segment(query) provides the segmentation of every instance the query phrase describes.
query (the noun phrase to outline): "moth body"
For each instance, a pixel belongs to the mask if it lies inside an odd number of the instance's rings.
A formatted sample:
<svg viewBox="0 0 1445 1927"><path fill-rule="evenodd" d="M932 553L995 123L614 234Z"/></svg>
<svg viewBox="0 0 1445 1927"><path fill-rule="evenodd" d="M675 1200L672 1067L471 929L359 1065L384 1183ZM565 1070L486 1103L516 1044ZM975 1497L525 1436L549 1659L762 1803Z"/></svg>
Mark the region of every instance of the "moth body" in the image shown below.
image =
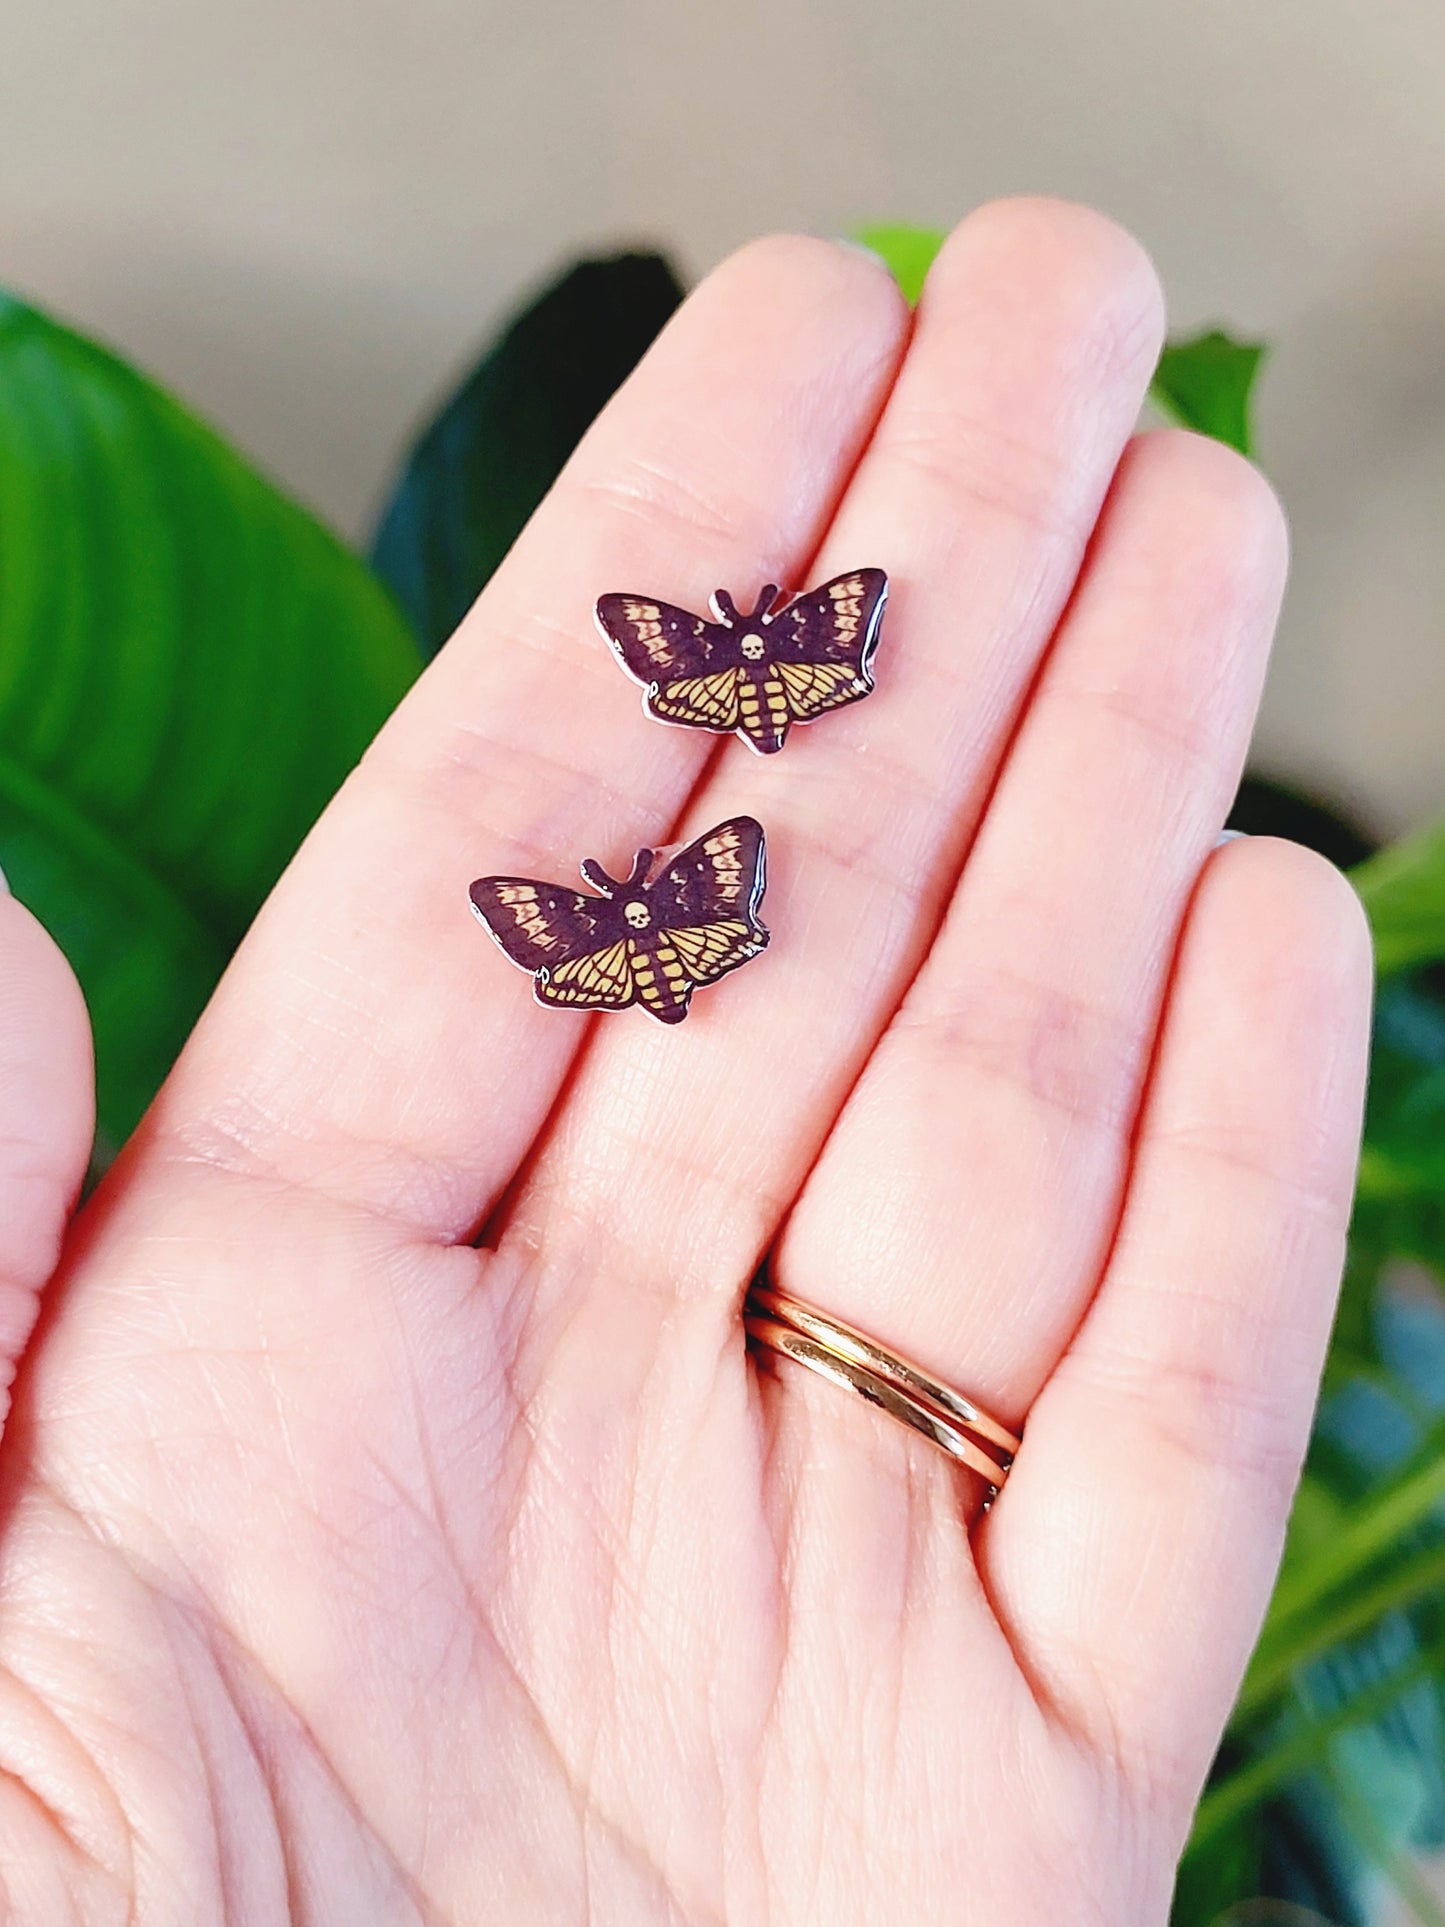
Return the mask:
<svg viewBox="0 0 1445 1927"><path fill-rule="evenodd" d="M683 965L677 951L662 931L629 941L629 961L639 1001L649 1013L664 1023L679 1023L687 1015L689 987Z"/></svg>
<svg viewBox="0 0 1445 1927"><path fill-rule="evenodd" d="M739 673L739 714L740 726L752 747L766 754L781 749L790 721L787 697L781 677L771 664L749 662Z"/></svg>

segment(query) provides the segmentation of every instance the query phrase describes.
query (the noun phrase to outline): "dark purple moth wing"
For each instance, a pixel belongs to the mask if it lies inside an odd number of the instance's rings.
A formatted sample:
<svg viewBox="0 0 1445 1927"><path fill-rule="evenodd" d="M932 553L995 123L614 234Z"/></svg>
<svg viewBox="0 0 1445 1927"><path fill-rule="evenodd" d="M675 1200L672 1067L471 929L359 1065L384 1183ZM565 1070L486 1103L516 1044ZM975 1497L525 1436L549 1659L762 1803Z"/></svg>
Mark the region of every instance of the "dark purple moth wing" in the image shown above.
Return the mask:
<svg viewBox="0 0 1445 1927"><path fill-rule="evenodd" d="M705 619L654 598L624 594L606 594L596 603L596 618L603 633L630 674L645 686L704 676L720 668L735 666L739 658L737 640L726 625Z"/></svg>
<svg viewBox="0 0 1445 1927"><path fill-rule="evenodd" d="M654 598L625 594L606 594L596 604L597 624L627 671L645 689L645 708L661 720L726 733L739 727L743 659L738 638L724 623L709 621Z"/></svg>
<svg viewBox="0 0 1445 1927"><path fill-rule="evenodd" d="M556 965L612 941L620 919L614 905L605 899L527 878L491 877L475 880L469 892L473 908L508 957L522 968L532 971Z"/></svg>
<svg viewBox="0 0 1445 1927"><path fill-rule="evenodd" d="M535 993L542 1002L581 1008L621 1008L635 999L627 951L627 927L618 905L606 899L528 878L496 877L476 880L469 889L473 908L508 958L535 976Z"/></svg>
<svg viewBox="0 0 1445 1927"><path fill-rule="evenodd" d="M767 945L770 934L757 916L766 885L765 842L762 826L747 816L727 820L671 858L647 891L648 905L665 941L673 948L691 985L710 983L760 953Z"/></svg>
<svg viewBox="0 0 1445 1927"><path fill-rule="evenodd" d="M877 649L888 591L887 575L880 569L861 569L842 574L790 603L769 620L765 631L771 665L780 682L789 722L806 722L824 712L861 699L873 690L872 662Z"/></svg>

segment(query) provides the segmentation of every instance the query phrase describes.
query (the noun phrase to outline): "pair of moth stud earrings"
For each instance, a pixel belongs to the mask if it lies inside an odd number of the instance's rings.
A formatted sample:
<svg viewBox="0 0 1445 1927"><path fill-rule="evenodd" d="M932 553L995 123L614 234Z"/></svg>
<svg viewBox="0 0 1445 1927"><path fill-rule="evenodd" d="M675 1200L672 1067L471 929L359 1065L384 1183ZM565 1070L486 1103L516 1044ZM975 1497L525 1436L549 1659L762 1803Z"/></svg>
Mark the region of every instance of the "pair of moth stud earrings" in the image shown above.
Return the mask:
<svg viewBox="0 0 1445 1927"><path fill-rule="evenodd" d="M640 849L626 879L613 878L592 858L579 866L594 895L523 877L482 877L469 888L473 909L509 959L533 975L535 996L545 1007L613 1011L637 1004L666 1025L685 1019L694 988L713 982L762 952L770 938L758 915L765 886L765 835L759 822L742 815L728 820L672 855ZM746 616L721 589L713 596L711 622L652 597L606 594L596 604L597 624L627 673L643 686L645 712L663 722L723 734L736 732L758 754L781 750L791 727L868 696L888 587L884 571L864 568L836 577L810 593L782 602L776 585L765 587Z"/></svg>

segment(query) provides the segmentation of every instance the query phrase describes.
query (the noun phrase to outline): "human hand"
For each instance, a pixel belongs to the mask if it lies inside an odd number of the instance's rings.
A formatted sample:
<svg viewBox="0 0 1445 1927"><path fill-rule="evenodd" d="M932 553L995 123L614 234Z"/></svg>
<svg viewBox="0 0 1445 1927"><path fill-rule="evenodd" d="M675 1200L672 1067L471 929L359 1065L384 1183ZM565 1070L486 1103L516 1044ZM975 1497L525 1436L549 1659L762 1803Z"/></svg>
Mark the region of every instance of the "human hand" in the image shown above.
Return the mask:
<svg viewBox="0 0 1445 1927"><path fill-rule="evenodd" d="M1265 484L1221 446L1171 432L1130 440L1162 333L1158 289L1137 247L1099 217L1050 203L1004 203L965 221L936 266L914 328L882 268L829 243L778 239L745 250L708 279L598 424L461 631L387 726L265 908L152 1112L72 1231L0 1456L0 1860L9 1921L35 1923L779 1922L1162 1923L1190 1814L1266 1600L1306 1435L1341 1262L1362 1083L1370 959L1358 907L1333 870L1287 844L1217 841L1249 734L1284 567L1282 523ZM471 877L501 871L557 878L743 811L769 832L768 954L699 998L686 1026L542 1011L467 914ZM776 759L650 722L589 622L599 591L649 587L684 604L867 563L893 579L874 697L797 733ZM0 920L1 1033L53 1039L4 1089L0 1340L16 1353L84 1154L87 1071L73 994L17 905ZM1026 1434L999 1503L927 1444L808 1372L749 1361L739 1316L744 1286L768 1250L780 1285L923 1361Z"/></svg>

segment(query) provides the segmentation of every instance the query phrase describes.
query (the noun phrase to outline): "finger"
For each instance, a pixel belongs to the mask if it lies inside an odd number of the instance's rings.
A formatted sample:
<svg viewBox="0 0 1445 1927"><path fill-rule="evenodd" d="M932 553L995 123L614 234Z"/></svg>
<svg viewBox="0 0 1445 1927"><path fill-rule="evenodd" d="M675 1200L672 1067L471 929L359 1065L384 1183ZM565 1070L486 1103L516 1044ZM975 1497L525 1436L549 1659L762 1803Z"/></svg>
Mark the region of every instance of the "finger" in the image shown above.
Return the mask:
<svg viewBox="0 0 1445 1927"><path fill-rule="evenodd" d="M694 606L742 567L789 579L813 550L891 381L908 323L896 290L881 266L833 244L793 238L754 245L721 267L688 302L594 428L462 628L401 707L274 894L181 1062L150 1124L151 1139L244 1171L275 1172L398 1216L422 1231L456 1237L487 1209L535 1132L586 1029L583 1017L542 1010L477 928L466 900L473 876L516 872L570 882L584 856L613 861L663 837L712 749L712 738L652 724L592 626L592 602L605 589L648 588Z"/></svg>
<svg viewBox="0 0 1445 1927"><path fill-rule="evenodd" d="M1171 432L1136 441L1121 468L1084 573L929 958L863 1077L798 1207L778 1260L784 1286L913 1355L1014 1425L1060 1354L1095 1285L1116 1223L1130 1138L1165 982L1190 891L1228 808L1249 737L1283 578L1284 530L1273 497L1252 468L1216 444ZM852 1202L856 1229L845 1242L831 1235Z"/></svg>
<svg viewBox="0 0 1445 1927"><path fill-rule="evenodd" d="M1349 886L1320 860L1287 843L1239 841L1211 861L1188 923L1115 1250L1096 1302L1032 1412L1012 1480L982 1539L986 1574L997 1608L1052 1702L1157 1786L1175 1789L1184 1825L1236 1690L1269 1593L1311 1420L1343 1259L1364 1084L1371 962L1365 923Z"/></svg>
<svg viewBox="0 0 1445 1927"><path fill-rule="evenodd" d="M90 1026L79 987L59 949L29 912L7 894L0 894L0 1423L8 1412L11 1381L34 1324L40 1294L56 1267L63 1233L75 1204L90 1153L94 1123L94 1088Z"/></svg>
<svg viewBox="0 0 1445 1927"><path fill-rule="evenodd" d="M545 1214L547 1237L593 1235L597 1211L628 1272L687 1293L723 1286L725 1305L773 1235L872 1043L894 1009L949 889L1013 720L1067 597L1109 478L1137 415L1162 330L1157 282L1138 246L1098 215L1062 204L1025 202L991 206L964 222L939 259L926 291L909 357L824 547L817 574L869 562L888 566L894 585L873 697L799 732L776 759L728 750L689 814L692 831L745 810L768 828L770 949L760 963L699 997L695 1013L677 1036L636 1025L600 1036L523 1211Z"/></svg>

